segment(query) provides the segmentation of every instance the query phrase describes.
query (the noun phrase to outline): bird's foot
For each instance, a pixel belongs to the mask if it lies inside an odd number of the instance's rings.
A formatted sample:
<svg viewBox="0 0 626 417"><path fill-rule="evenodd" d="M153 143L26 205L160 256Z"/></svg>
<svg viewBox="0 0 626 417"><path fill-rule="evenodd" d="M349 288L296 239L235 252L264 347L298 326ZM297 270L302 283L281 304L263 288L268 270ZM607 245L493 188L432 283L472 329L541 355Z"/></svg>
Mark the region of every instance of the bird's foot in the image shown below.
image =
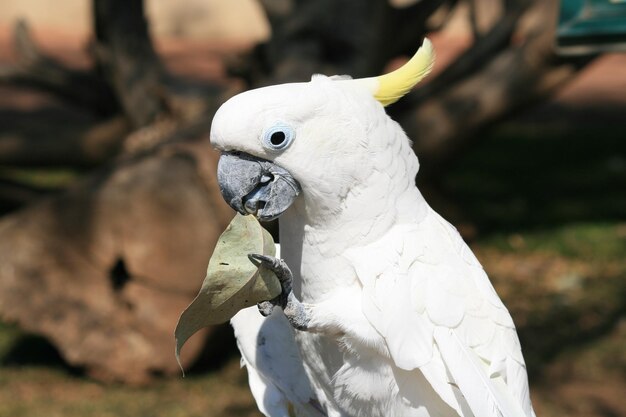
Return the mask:
<svg viewBox="0 0 626 417"><path fill-rule="evenodd" d="M276 275L281 285L281 294L271 300L265 301L258 303L258 307L261 314L266 317L270 315L276 306L281 307L285 315L294 328L301 330L307 330L310 318L305 305L298 300L293 293L292 288L292 272L284 260L269 256L257 254L249 254L248 256L251 262L258 266L261 265L270 270Z"/></svg>

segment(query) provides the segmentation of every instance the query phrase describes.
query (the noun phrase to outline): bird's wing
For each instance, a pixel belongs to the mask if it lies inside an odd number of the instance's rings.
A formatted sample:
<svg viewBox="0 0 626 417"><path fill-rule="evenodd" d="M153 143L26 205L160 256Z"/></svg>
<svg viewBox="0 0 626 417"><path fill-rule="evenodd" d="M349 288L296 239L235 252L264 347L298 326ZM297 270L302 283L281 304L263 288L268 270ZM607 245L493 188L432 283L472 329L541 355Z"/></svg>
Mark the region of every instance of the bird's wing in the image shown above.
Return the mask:
<svg viewBox="0 0 626 417"><path fill-rule="evenodd" d="M316 399L303 366L294 338L294 331L282 313L276 309L269 317L265 318L260 314L257 307L253 306L240 311L231 319L240 352L242 356L242 363L248 370L250 388L260 410L266 417L289 417L292 409L297 416L309 417L324 417L325 413Z"/></svg>
<svg viewBox="0 0 626 417"><path fill-rule="evenodd" d="M460 416L495 417L530 417L534 415L529 397L526 369L519 342L512 319L494 290L487 276L477 260L455 229L431 209L425 219L418 224L396 226L382 239L365 247L350 250L345 256L353 263L363 287L363 312L370 322L385 339L391 357L399 368L407 370L419 369L446 403L455 409Z"/></svg>

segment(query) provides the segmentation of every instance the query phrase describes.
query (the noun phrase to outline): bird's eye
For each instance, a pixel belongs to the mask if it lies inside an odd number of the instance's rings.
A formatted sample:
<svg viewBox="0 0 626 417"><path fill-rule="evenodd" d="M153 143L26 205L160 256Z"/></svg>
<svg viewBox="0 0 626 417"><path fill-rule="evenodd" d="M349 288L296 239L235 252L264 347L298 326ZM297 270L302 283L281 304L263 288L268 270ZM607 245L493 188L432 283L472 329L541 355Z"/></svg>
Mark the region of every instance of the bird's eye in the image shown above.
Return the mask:
<svg viewBox="0 0 626 417"><path fill-rule="evenodd" d="M283 123L279 123L274 125L263 133L262 140L264 147L270 150L275 151L283 150L289 146L295 137L295 132L290 126Z"/></svg>
<svg viewBox="0 0 626 417"><path fill-rule="evenodd" d="M276 131L275 133L274 131L270 137L270 143L274 146L282 146L282 145L286 139L286 136L284 132L280 131Z"/></svg>

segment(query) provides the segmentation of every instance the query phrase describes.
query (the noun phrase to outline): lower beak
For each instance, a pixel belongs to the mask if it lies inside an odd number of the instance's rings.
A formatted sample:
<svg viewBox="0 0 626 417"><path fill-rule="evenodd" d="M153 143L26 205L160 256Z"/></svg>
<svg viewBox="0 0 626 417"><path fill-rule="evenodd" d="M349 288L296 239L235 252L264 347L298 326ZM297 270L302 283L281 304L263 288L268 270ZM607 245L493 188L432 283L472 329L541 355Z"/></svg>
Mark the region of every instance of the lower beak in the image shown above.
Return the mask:
<svg viewBox="0 0 626 417"><path fill-rule="evenodd" d="M268 221L275 219L288 209L299 194L301 190L300 186L289 172L270 161L257 158L248 154L237 152L224 152L219 160L217 174L220 190L225 201L234 209L242 214L254 214L259 220Z"/></svg>

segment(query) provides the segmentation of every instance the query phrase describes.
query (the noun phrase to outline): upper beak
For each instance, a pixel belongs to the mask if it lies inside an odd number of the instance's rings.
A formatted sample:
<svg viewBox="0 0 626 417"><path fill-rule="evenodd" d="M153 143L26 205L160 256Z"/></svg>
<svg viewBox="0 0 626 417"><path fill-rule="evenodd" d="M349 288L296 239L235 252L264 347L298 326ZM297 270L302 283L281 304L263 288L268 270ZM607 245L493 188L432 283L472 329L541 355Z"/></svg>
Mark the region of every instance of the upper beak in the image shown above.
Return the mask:
<svg viewBox="0 0 626 417"><path fill-rule="evenodd" d="M268 160L260 159L244 153L236 152L223 152L219 160L217 172L218 183L223 197L230 206L241 214L253 214L261 221L270 221L280 216L293 202L299 194L301 190L299 183L293 178L289 172Z"/></svg>

